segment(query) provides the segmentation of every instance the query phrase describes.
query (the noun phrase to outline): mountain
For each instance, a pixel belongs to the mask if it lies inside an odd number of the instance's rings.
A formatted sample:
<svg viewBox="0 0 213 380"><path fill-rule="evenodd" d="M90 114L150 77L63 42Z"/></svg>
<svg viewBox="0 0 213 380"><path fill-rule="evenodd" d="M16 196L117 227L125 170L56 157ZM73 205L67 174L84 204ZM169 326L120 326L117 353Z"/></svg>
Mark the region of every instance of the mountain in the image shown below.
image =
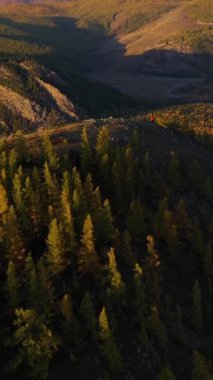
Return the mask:
<svg viewBox="0 0 213 380"><path fill-rule="evenodd" d="M55 73L41 66L30 61L24 61L20 63L9 62L0 64L0 101L1 127L6 132L25 126L28 129L43 126L53 123L56 124L78 119L81 111L75 106L69 97L64 94L63 90L66 90L66 85L62 79Z"/></svg>
<svg viewBox="0 0 213 380"><path fill-rule="evenodd" d="M126 112L132 108L135 108L137 104L132 100L118 91L106 85L92 82L74 73L70 74L67 80L61 78L55 71L51 70L45 66L32 60L12 60L8 61L3 60L0 64L0 116L1 134L7 134L19 130L31 131L38 128L50 125L58 125L65 124L78 119L88 117L96 117L114 115Z"/></svg>
<svg viewBox="0 0 213 380"><path fill-rule="evenodd" d="M64 2L50 2L46 1L41 4L14 4L10 6L2 6L0 14L1 20L1 36L0 47L3 54L9 56L23 55L38 60L67 78L72 70L91 80L107 84L137 99L164 102L200 102L212 100L212 87L208 80L212 75L212 42L213 36L212 23L213 19L211 1L194 0L190 2L183 0L160 0L157 7L155 1L145 1L128 0L121 2L117 0L109 0L105 6L98 0L75 0ZM205 89L201 94L199 88Z"/></svg>

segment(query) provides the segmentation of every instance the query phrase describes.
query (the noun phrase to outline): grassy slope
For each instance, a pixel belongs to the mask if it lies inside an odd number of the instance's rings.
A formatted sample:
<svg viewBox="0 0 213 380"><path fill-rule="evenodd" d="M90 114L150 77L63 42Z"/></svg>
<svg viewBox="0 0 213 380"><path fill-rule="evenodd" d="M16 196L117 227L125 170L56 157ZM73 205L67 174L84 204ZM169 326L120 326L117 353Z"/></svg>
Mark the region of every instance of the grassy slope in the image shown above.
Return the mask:
<svg viewBox="0 0 213 380"><path fill-rule="evenodd" d="M122 12L125 16L123 22L127 31L132 30L141 26L148 22L173 6L178 4L181 0L159 0L161 1L151 0L127 0L123 3L118 0L109 0L104 5L98 0L75 0L71 2L34 5L13 5L1 8L0 16L1 18L0 33L1 37L0 46L1 53L6 54L24 54L35 56L50 56L54 53L56 56L60 47L60 58L69 58L78 64L80 58L82 58L82 51L85 58L93 48L97 48L99 40L108 35L111 31L110 26L116 15Z"/></svg>
<svg viewBox="0 0 213 380"><path fill-rule="evenodd" d="M197 20L204 23L213 23L213 11L212 0L192 0L188 7L189 13Z"/></svg>
<svg viewBox="0 0 213 380"><path fill-rule="evenodd" d="M213 105L209 104L199 104L195 105L185 105L177 107L170 107L165 109L159 110L156 114L156 121L161 125L169 127L173 129L177 128L185 132L194 134L198 136L206 136L208 137L213 136Z"/></svg>

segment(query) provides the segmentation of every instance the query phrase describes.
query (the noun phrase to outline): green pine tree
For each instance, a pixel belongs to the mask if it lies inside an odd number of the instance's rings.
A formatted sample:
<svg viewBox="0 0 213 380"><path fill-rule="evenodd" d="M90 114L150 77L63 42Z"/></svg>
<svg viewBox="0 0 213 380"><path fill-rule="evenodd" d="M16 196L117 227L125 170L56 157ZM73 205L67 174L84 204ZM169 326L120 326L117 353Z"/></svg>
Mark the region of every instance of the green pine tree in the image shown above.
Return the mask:
<svg viewBox="0 0 213 380"><path fill-rule="evenodd" d="M57 157L53 147L53 145L48 135L46 133L44 136L43 142L43 146L44 150L45 160L47 160L48 163L51 170L56 170L58 167L59 162L59 158Z"/></svg>
<svg viewBox="0 0 213 380"><path fill-rule="evenodd" d="M9 261L8 265L7 274L7 278L6 289L8 296L8 300L10 308L13 311L18 307L20 303L19 284L18 278L16 273L16 269L14 263L11 261Z"/></svg>
<svg viewBox="0 0 213 380"><path fill-rule="evenodd" d="M202 333L203 329L203 320L202 301L202 297L200 285L198 281L196 280L193 287L193 308L194 324L200 334Z"/></svg>
<svg viewBox="0 0 213 380"><path fill-rule="evenodd" d="M3 217L3 238L4 246L6 250L6 255L9 259L11 261L15 264L17 270L23 268L25 264L26 252L21 234L19 224L18 225L18 220L13 207L14 206L10 206L10 207Z"/></svg>
<svg viewBox="0 0 213 380"><path fill-rule="evenodd" d="M84 222L81 239L81 246L79 260L79 271L83 274L87 274L98 275L100 271L100 263L99 258L96 252L95 247L94 233L92 220L90 215L87 215L87 216Z"/></svg>
<svg viewBox="0 0 213 380"><path fill-rule="evenodd" d="M107 313L105 307L103 307L101 312L99 316L99 329L100 345L100 349L104 359L106 362L110 371L117 372L121 370L122 368L122 361L120 352L116 344L111 330L109 325Z"/></svg>
<svg viewBox="0 0 213 380"><path fill-rule="evenodd" d="M81 137L82 141L81 146L81 166L84 173L88 173L91 167L92 159L92 154L87 132L86 128L84 126L83 131Z"/></svg>
<svg viewBox="0 0 213 380"><path fill-rule="evenodd" d="M193 357L193 363L192 380L213 380L213 375L209 370L206 360L199 352L195 351L194 350Z"/></svg>
<svg viewBox="0 0 213 380"><path fill-rule="evenodd" d="M94 309L93 302L91 295L88 291L84 296L81 303L80 312L84 328L89 339L91 339L96 342L98 337L97 326L97 320Z"/></svg>
<svg viewBox="0 0 213 380"><path fill-rule="evenodd" d="M31 376L37 379L47 379L49 375L49 369L50 361L58 350L59 340L48 326L46 325L41 316L38 315L34 309L16 309L16 318L14 322L15 331L13 340L18 350L16 359L14 365L18 366L23 363L27 363Z"/></svg>
<svg viewBox="0 0 213 380"><path fill-rule="evenodd" d="M49 227L49 231L47 239L47 251L46 256L47 262L51 272L54 276L58 276L59 275L67 268L68 264L68 262L65 256L64 251L64 246L62 238L61 229L56 218L54 218L51 222Z"/></svg>
<svg viewBox="0 0 213 380"><path fill-rule="evenodd" d="M108 257L109 261L108 267L110 283L109 294L116 300L116 304L118 301L121 305L125 303L126 289L125 285L123 281L120 273L117 268L117 264L116 259L114 248L111 248L108 253Z"/></svg>
<svg viewBox="0 0 213 380"><path fill-rule="evenodd" d="M175 380L175 378L169 366L166 366L168 367L162 369L158 377L158 380Z"/></svg>

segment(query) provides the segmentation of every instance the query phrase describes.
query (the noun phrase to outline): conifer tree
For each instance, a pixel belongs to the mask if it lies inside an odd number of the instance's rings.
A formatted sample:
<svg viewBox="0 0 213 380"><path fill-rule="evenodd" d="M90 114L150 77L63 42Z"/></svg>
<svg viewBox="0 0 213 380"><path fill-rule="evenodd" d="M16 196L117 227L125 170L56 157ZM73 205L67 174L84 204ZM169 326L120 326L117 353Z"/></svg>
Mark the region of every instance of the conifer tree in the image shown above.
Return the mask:
<svg viewBox="0 0 213 380"><path fill-rule="evenodd" d="M8 155L8 151L7 153L4 149L2 152L1 150L0 157L0 169L1 171L6 168L7 164Z"/></svg>
<svg viewBox="0 0 213 380"><path fill-rule="evenodd" d="M76 168L74 167L72 171L72 178L73 190L74 188L72 199L73 211L75 219L77 222L77 226L80 230L82 227L82 225L86 215L87 211L86 199L81 179L79 174Z"/></svg>
<svg viewBox="0 0 213 380"><path fill-rule="evenodd" d="M164 232L162 227L163 225L164 217L165 213L168 209L168 200L165 196L165 198L161 199L159 203L157 212L155 217L154 224L154 229L156 237L161 238L163 237Z"/></svg>
<svg viewBox="0 0 213 380"><path fill-rule="evenodd" d="M146 237L146 228L144 218L144 211L142 206L140 200L133 200L130 205L128 215L126 219L126 223L127 229L133 241L138 244L144 241Z"/></svg>
<svg viewBox="0 0 213 380"><path fill-rule="evenodd" d="M46 133L43 140L43 146L44 150L45 158L46 159L51 170L56 170L58 167L59 160L54 150L53 145L48 135Z"/></svg>
<svg viewBox="0 0 213 380"><path fill-rule="evenodd" d="M141 266L137 263L135 264L133 281L134 289L133 310L133 318L139 328L139 337L142 345L146 347L150 344L149 342L145 324L145 314L147 311L147 307L145 294L144 289L143 274L143 270Z"/></svg>
<svg viewBox="0 0 213 380"><path fill-rule="evenodd" d="M81 166L84 173L88 173L91 167L92 158L92 154L90 144L89 142L86 128L84 126L83 131L81 137L82 141L81 146Z"/></svg>
<svg viewBox="0 0 213 380"><path fill-rule="evenodd" d="M26 251L23 242L18 223L17 217L14 210L13 206L10 206L9 210L4 214L3 221L3 239L5 248L7 253L7 258L14 263L17 269L19 269L24 266L26 254Z"/></svg>
<svg viewBox="0 0 213 380"><path fill-rule="evenodd" d="M49 231L47 239L47 252L46 257L50 270L54 276L58 276L59 275L67 268L68 262L65 257L64 252L64 245L62 239L61 229L56 218L54 218L51 222L49 227Z"/></svg>
<svg viewBox="0 0 213 380"><path fill-rule="evenodd" d="M51 273L49 273L48 269L45 264L46 264L44 257L41 257L37 264L36 268L36 272L38 283L39 297L38 301L38 305L39 313L43 315L46 321L50 321L57 311L56 306L56 292L52 282Z"/></svg>
<svg viewBox="0 0 213 380"><path fill-rule="evenodd" d="M143 166L146 182L149 186L151 182L151 165L149 152L146 152L144 158L143 162Z"/></svg>
<svg viewBox="0 0 213 380"><path fill-rule="evenodd" d="M170 252L171 254L178 253L179 249L179 243L177 233L177 229L175 219L173 214L170 210L166 210L164 214L163 220L162 231L163 237L167 244Z"/></svg>
<svg viewBox="0 0 213 380"><path fill-rule="evenodd" d="M134 283L135 289L137 294L138 291L140 293L140 297L139 297L142 301L144 307L145 295L143 289L142 283L143 273L143 268L137 263L136 262L134 269Z"/></svg>
<svg viewBox="0 0 213 380"><path fill-rule="evenodd" d="M46 223L47 219L46 215L44 215L44 209L45 211L47 207L47 203L45 199L45 193L43 184L41 183L41 179L37 168L35 166L33 170L32 183L34 191L34 195L35 199L34 198L35 207L38 219L36 225L40 226L41 229Z"/></svg>
<svg viewBox="0 0 213 380"><path fill-rule="evenodd" d="M160 304L160 291L161 293L160 284L160 271L159 273L160 266L160 262L159 258L158 253L155 247L155 243L154 239L152 235L148 235L147 238L147 247L148 255L145 261L145 270L147 281L147 290L150 294L151 299L158 305Z"/></svg>
<svg viewBox="0 0 213 380"><path fill-rule="evenodd" d="M199 333L202 333L203 329L203 321L202 302L202 298L200 285L198 281L196 280L193 287L193 309L194 323Z"/></svg>
<svg viewBox="0 0 213 380"><path fill-rule="evenodd" d="M64 342L71 353L73 356L75 351L77 348L78 350L81 343L80 328L78 321L74 313L72 301L71 297L69 294L65 294L63 297L61 304L61 309L64 320L63 319L62 326L64 338Z"/></svg>
<svg viewBox="0 0 213 380"><path fill-rule="evenodd" d="M213 380L213 374L209 372L208 366L206 360L199 352L195 351L194 350L193 357L193 363L192 380Z"/></svg>
<svg viewBox="0 0 213 380"><path fill-rule="evenodd" d="M14 143L14 147L17 159L18 164L23 163L30 161L30 157L27 146L25 136L19 131L20 132L16 133L16 138Z"/></svg>
<svg viewBox="0 0 213 380"><path fill-rule="evenodd" d="M128 145L125 151L126 171L126 195L129 201L133 198L136 186L136 177L135 162L133 152L131 147L132 146Z"/></svg>
<svg viewBox="0 0 213 380"><path fill-rule="evenodd" d="M48 220L49 224L51 223L54 218L56 218L56 214L55 210L52 205L49 205L48 208Z"/></svg>
<svg viewBox="0 0 213 380"><path fill-rule="evenodd" d="M105 126L101 128L98 134L96 144L96 154L97 158L99 161L100 162L102 157L106 154L109 154L110 150L110 145L109 132L109 128Z"/></svg>
<svg viewBox="0 0 213 380"><path fill-rule="evenodd" d="M201 187L204 182L204 181L201 168L199 163L198 163L197 159L194 158L193 160L189 162L189 179L191 187L196 193L200 194L202 193L202 189Z"/></svg>
<svg viewBox="0 0 213 380"><path fill-rule="evenodd" d="M136 263L136 259L135 255L133 251L132 244L132 240L130 235L128 231L126 230L125 230L122 236L121 241L121 253L124 260L127 264L129 267L134 268L134 267Z"/></svg>
<svg viewBox="0 0 213 380"><path fill-rule="evenodd" d="M204 251L204 255L203 262L204 272L207 278L207 282L210 295L211 297L213 290L213 248L211 242L210 242L205 246Z"/></svg>
<svg viewBox="0 0 213 380"><path fill-rule="evenodd" d="M49 365L51 360L58 349L59 341L50 328L46 325L41 316L38 315L34 309L16 309L16 318L14 322L15 331L14 336L14 344L17 345L18 353L15 363L16 367L17 366L23 363L21 362L26 362L29 368L32 377L42 379L47 379L49 374Z"/></svg>
<svg viewBox="0 0 213 380"><path fill-rule="evenodd" d="M66 187L66 183L64 183L62 188L61 197L61 220L63 229L65 250L69 252L73 253L76 246L76 242L75 235L73 220L70 202L69 197L69 192L68 192Z"/></svg>
<svg viewBox="0 0 213 380"><path fill-rule="evenodd" d="M193 242L194 248L199 254L202 261L204 249L204 242L203 233L200 227L198 219L195 217L193 221Z"/></svg>
<svg viewBox="0 0 213 380"><path fill-rule="evenodd" d="M23 171L21 166L20 166L13 179L13 199L15 208L22 224L25 229L27 226L26 209L24 199L23 179Z"/></svg>
<svg viewBox="0 0 213 380"><path fill-rule="evenodd" d="M4 186L0 183L0 221L2 216L8 209L8 200L7 193Z"/></svg>
<svg viewBox="0 0 213 380"><path fill-rule="evenodd" d="M15 149L11 149L10 153L9 151L8 164L8 174L10 179L12 180L12 178L13 178L16 171L18 162L17 159L17 155L15 151Z"/></svg>
<svg viewBox="0 0 213 380"><path fill-rule="evenodd" d="M49 166L47 162L45 162L44 167L44 175L46 191L48 195L48 199L50 205L51 203L57 210L58 204L58 186L57 181L55 175L52 175L51 171L50 173L50 169Z"/></svg>
<svg viewBox="0 0 213 380"><path fill-rule="evenodd" d="M117 161L118 160L115 160L112 165L112 177L111 182L112 180L113 196L113 205L115 210L119 210L123 209L125 200L122 193L123 188L120 175L119 165Z"/></svg>
<svg viewBox="0 0 213 380"><path fill-rule="evenodd" d="M157 380L175 380L175 378L169 366L166 366L168 367L162 369L159 375Z"/></svg>
<svg viewBox="0 0 213 380"><path fill-rule="evenodd" d="M99 166L100 175L101 181L103 188L103 189L107 194L110 190L110 168L111 164L109 154L105 153L101 158L101 160Z"/></svg>
<svg viewBox="0 0 213 380"><path fill-rule="evenodd" d="M204 185L204 195L207 201L210 202L212 200L213 190L212 179L209 177L208 176L205 180Z"/></svg>
<svg viewBox="0 0 213 380"><path fill-rule="evenodd" d="M120 273L117 268L116 256L115 255L114 248L111 248L108 253L108 257L109 261L108 267L110 279L110 285L109 292L112 297L118 302L122 304L125 302L125 298L126 292L125 285L123 281Z"/></svg>
<svg viewBox="0 0 213 380"><path fill-rule="evenodd" d="M84 185L84 190L87 200L87 206L91 206L89 205L92 204L93 200L94 186L92 177L91 173L88 173L85 180Z"/></svg>
<svg viewBox="0 0 213 380"><path fill-rule="evenodd" d="M2 182L2 184L5 188L6 192L7 190L7 193L10 188L10 184L7 170L4 168L3 168L0 173L0 178Z"/></svg>
<svg viewBox="0 0 213 380"><path fill-rule="evenodd" d="M40 194L36 193L32 186L32 182L30 178L28 177L27 176L25 183L24 191L25 195L25 204L27 216L28 223L32 222L30 223L32 224L28 226L28 230L32 230L33 229L35 235L38 236L41 228L42 220L41 213Z"/></svg>
<svg viewBox="0 0 213 380"><path fill-rule="evenodd" d="M116 372L121 370L122 366L122 362L121 355L118 348L116 344L111 330L109 325L107 313L105 307L103 307L101 312L99 316L99 331L100 343L100 347L103 357L106 362L108 366L110 371L114 371Z"/></svg>
<svg viewBox="0 0 213 380"><path fill-rule="evenodd" d="M169 182L171 186L176 188L179 184L179 160L176 153L174 152L172 152L169 164L168 171L168 176Z"/></svg>
<svg viewBox="0 0 213 380"><path fill-rule="evenodd" d="M176 317L176 329L177 337L181 344L184 344L185 342L184 330L183 325L183 320L181 307L178 305L177 304Z"/></svg>
<svg viewBox="0 0 213 380"><path fill-rule="evenodd" d="M167 337L165 327L160 318L159 311L157 305L152 305L151 311L150 322L150 326L159 342L160 346L166 351Z"/></svg>
<svg viewBox="0 0 213 380"><path fill-rule="evenodd" d="M148 264L154 268L158 268L160 266L160 262L159 258L158 253L155 247L155 241L153 236L152 235L148 235L147 238L147 250L149 254Z"/></svg>
<svg viewBox="0 0 213 380"><path fill-rule="evenodd" d="M89 195L88 200L88 207L90 211L93 220L94 226L94 228L97 239L102 239L102 219L103 215L102 204L101 196L99 187L96 187L92 193L91 194L87 194Z"/></svg>
<svg viewBox="0 0 213 380"><path fill-rule="evenodd" d="M40 295L39 288L40 284L38 282L37 274L31 253L28 253L26 260L25 270L26 280L25 286L26 290L25 290L27 298L27 304L29 308L35 308L38 313L42 311L41 310L39 306L40 304Z"/></svg>
<svg viewBox="0 0 213 380"><path fill-rule="evenodd" d="M70 174L67 170L63 172L62 185L62 189L66 192L66 196L69 202L70 200L71 202L71 178Z"/></svg>
<svg viewBox="0 0 213 380"><path fill-rule="evenodd" d="M92 340L96 342L98 337L97 334L97 320L94 309L93 302L91 295L88 291L84 296L81 303L80 311L82 322L87 334Z"/></svg>
<svg viewBox="0 0 213 380"><path fill-rule="evenodd" d="M189 240L187 241L191 241L193 237L192 232L192 224L190 218L189 218L185 203L183 199L179 199L181 200L177 203L176 209L176 213L175 216L178 229L180 231L181 235L181 237L185 237Z"/></svg>
<svg viewBox="0 0 213 380"><path fill-rule="evenodd" d="M81 244L79 260L79 271L83 274L89 274L96 275L99 273L100 267L100 263L99 258L96 252L95 247L94 233L92 220L90 215L87 215L84 222L81 239Z"/></svg>
<svg viewBox="0 0 213 380"><path fill-rule="evenodd" d="M11 261L10 260L8 264L7 275L7 280L6 289L8 296L8 300L10 308L13 311L19 306L20 302L19 287L19 283L16 272L15 266L13 262Z"/></svg>
<svg viewBox="0 0 213 380"><path fill-rule="evenodd" d="M115 229L113 217L109 201L110 200L106 199L103 204L101 215L102 213L102 215L100 223L101 223L101 237L102 241L105 241L109 243L112 243L116 237L117 232L116 231Z"/></svg>

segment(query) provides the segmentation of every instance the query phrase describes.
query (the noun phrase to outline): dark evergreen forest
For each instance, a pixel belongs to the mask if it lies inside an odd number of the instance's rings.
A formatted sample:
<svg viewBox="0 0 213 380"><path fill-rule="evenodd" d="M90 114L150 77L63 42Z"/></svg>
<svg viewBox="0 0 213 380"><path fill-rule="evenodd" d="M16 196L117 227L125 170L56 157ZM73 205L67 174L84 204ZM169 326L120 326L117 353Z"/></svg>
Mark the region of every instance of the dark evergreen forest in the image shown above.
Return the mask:
<svg viewBox="0 0 213 380"><path fill-rule="evenodd" d="M37 156L33 156L24 136L18 135L12 145L2 139L0 150L0 294L1 299L0 328L0 359L3 378L8 379L69 379L156 379L163 380L178 379L211 380L211 343L213 282L212 231L212 181L198 156L189 162L173 151L167 154L146 151L139 130L135 129L129 142L120 144L114 142L107 127L100 127L95 144L88 137L87 128L83 129L80 148L64 154L58 154L48 134L44 134L42 151Z"/></svg>

